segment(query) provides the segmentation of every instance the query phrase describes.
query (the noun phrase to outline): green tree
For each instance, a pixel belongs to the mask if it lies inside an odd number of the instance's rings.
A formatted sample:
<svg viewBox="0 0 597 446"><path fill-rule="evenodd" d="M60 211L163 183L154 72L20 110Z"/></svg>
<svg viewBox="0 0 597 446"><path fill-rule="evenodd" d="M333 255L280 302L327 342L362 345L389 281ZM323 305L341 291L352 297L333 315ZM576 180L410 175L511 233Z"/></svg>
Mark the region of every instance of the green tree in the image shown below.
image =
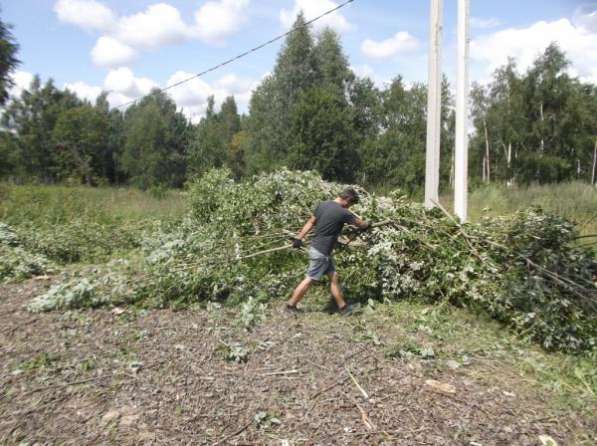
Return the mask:
<svg viewBox="0 0 597 446"><path fill-rule="evenodd" d="M314 69L315 70L314 77L316 83L330 89L336 89L339 95L344 95L355 77L349 67L348 59L343 51L338 34L329 28L325 28L317 39L317 42L313 49Z"/></svg>
<svg viewBox="0 0 597 446"><path fill-rule="evenodd" d="M386 187L400 187L411 192L417 191L424 182L425 156L426 112L426 87L417 83L408 89L399 75L391 84L388 89L381 93L382 101L382 109L378 135L363 146L363 163L364 175L367 184Z"/></svg>
<svg viewBox="0 0 597 446"><path fill-rule="evenodd" d="M110 184L122 183L126 182L126 174L118 168L117 160L121 157L124 145L124 120L123 113L117 108L110 109L107 97L107 93L103 92L96 100L95 106L96 110L104 116L108 123L106 147L103 152L102 165L100 169L100 176L106 179Z"/></svg>
<svg viewBox="0 0 597 446"><path fill-rule="evenodd" d="M352 117L352 124L355 137L355 144L358 149L362 163L358 176L359 183L368 183L372 178L369 171L371 159L366 157L375 151L373 148L377 141L383 115L382 93L376 88L372 80L368 78L355 78L352 83L349 92L349 100Z"/></svg>
<svg viewBox="0 0 597 446"><path fill-rule="evenodd" d="M0 105L4 105L9 97L9 90L13 85L12 74L14 70L18 65L19 61L16 56L19 47L14 38L11 32L11 27L5 23L0 19Z"/></svg>
<svg viewBox="0 0 597 446"><path fill-rule="evenodd" d="M279 94L274 76L270 75L265 78L257 89L252 94L249 106L249 115L246 122L246 130L250 136L245 156L247 163L247 173L251 174L272 169L285 163L286 157L282 152L282 137L278 131L281 126L281 108L278 100Z"/></svg>
<svg viewBox="0 0 597 446"><path fill-rule="evenodd" d="M124 150L119 160L121 168L128 176L132 184L144 189L155 186L179 187L184 183L186 171L186 151L189 135L189 125L184 115L176 110L176 104L163 92L156 89L126 111L124 121Z"/></svg>
<svg viewBox="0 0 597 446"><path fill-rule="evenodd" d="M315 87L302 93L294 110L292 122L292 132L295 138L295 142L292 148L290 162L291 167L304 170L314 169L320 172L324 178L344 182L353 182L360 167L360 159L355 142L351 112L342 98L333 92L323 87Z"/></svg>
<svg viewBox="0 0 597 446"><path fill-rule="evenodd" d="M295 141L291 131L293 110L301 93L313 86L316 80L316 62L313 54L314 40L305 22L304 15L300 12L293 26L294 32L288 35L282 49L278 55L272 75L265 79L253 94L250 104L250 116L247 123L247 129L251 134L249 150L247 156L249 172L272 169L286 164L289 155L288 151Z"/></svg>
<svg viewBox="0 0 597 446"><path fill-rule="evenodd" d="M109 122L107 116L89 104L85 104L81 106L63 111L58 118L52 133L53 139L57 152L57 166L56 179L60 181L70 177L78 177L80 182L90 185L97 184L100 179L106 177L105 166L105 159L108 146L108 136Z"/></svg>
<svg viewBox="0 0 597 446"><path fill-rule="evenodd" d="M595 136L597 129L595 86L583 84L568 74L569 62L557 45L552 43L525 74L519 75L512 60L496 71L490 85L486 87L476 86L473 90L473 120L477 134L471 139L472 162L478 166L472 173L479 172L483 180L509 181L513 179L521 183L562 181L574 178L591 179Z"/></svg>
<svg viewBox="0 0 597 446"><path fill-rule="evenodd" d="M72 93L67 90L63 91L56 88L50 79L42 86L40 79L36 76L28 89L24 90L19 98L15 98L8 104L2 117L2 124L5 130L13 135L4 139L8 141L10 145L11 158L14 160L15 168L13 175L20 180L33 179L43 182L49 183L57 181L60 176L59 156L53 141L52 133L59 117L64 111L81 106L82 102Z"/></svg>
<svg viewBox="0 0 597 446"><path fill-rule="evenodd" d="M219 114L222 126L223 126L223 137L227 145L229 144L236 133L240 131L240 116L238 113L237 107L234 96L228 96L221 105L221 109Z"/></svg>
<svg viewBox="0 0 597 446"><path fill-rule="evenodd" d="M234 134L228 146L228 153L227 164L233 173L235 178L239 179L246 175L246 169L247 167L245 151L249 141L249 134L245 131L239 131L238 133Z"/></svg>
<svg viewBox="0 0 597 446"><path fill-rule="evenodd" d="M528 121L524 108L523 83L516 70L515 63L511 58L506 65L498 69L494 74L493 82L485 88L477 86L473 91L473 121L477 131L471 142L471 151L478 154L484 153L476 158L472 157L471 161L480 160L485 165L471 171L476 175L481 172L486 180L508 181L513 178L526 149L525 133L527 133Z"/></svg>
<svg viewBox="0 0 597 446"><path fill-rule="evenodd" d="M226 151L227 143L225 139L225 132L221 117L215 110L215 101L213 96L209 96L206 113L194 130L188 156L189 172L192 175L201 175L213 168L217 168L223 166L226 160Z"/></svg>

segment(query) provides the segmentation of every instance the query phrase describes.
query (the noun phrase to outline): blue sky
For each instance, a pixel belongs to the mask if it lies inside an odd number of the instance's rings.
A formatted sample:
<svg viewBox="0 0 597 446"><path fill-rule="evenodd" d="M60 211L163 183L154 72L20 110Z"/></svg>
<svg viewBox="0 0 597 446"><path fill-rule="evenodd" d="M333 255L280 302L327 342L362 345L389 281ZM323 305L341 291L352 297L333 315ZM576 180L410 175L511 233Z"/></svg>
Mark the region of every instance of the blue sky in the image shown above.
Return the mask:
<svg viewBox="0 0 597 446"><path fill-rule="evenodd" d="M45 79L52 77L59 87L67 86L81 96L91 99L102 89L111 90L110 100L113 105L146 92L153 86L163 86L202 70L283 32L299 9L304 9L308 19L338 4L341 0L167 0L2 0L2 19L14 26L13 32L21 47L19 55L22 63L15 77L19 88L27 84L34 73ZM574 64L572 73L587 81L597 82L597 3L571 0L510 0L492 1L471 0L471 75L473 80L486 81L495 67L500 66L508 56L516 57L524 69L551 40L557 40L568 53ZM429 0L356 0L326 22L338 31L351 64L357 73L370 76L380 85L401 73L408 82L426 82ZM279 42L217 72L172 91L173 97L194 120L201 116L208 95L214 94L219 101L228 94L235 94L242 110L246 108L250 92L273 66L281 44ZM456 0L444 0L444 71L453 78L456 52Z"/></svg>

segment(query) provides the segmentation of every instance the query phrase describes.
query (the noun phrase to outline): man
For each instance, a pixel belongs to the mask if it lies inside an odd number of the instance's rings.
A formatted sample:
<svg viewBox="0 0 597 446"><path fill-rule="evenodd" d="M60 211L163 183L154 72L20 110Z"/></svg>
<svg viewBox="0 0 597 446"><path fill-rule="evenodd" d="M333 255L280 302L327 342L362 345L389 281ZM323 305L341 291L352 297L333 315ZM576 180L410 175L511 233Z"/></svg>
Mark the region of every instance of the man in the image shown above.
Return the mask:
<svg viewBox="0 0 597 446"><path fill-rule="evenodd" d="M350 314L352 308L345 302L338 278L332 253L344 224L354 225L363 230L368 229L370 225L351 213L348 208L359 201L359 196L354 189L348 188L333 200L320 203L315 210L314 215L310 217L293 242L293 247L298 249L302 247L302 241L314 226L315 232L309 248L309 265L306 277L295 289L285 307L290 311L297 311L297 306L310 287L313 281L320 281L325 274L329 277L331 293L337 305L340 314Z"/></svg>

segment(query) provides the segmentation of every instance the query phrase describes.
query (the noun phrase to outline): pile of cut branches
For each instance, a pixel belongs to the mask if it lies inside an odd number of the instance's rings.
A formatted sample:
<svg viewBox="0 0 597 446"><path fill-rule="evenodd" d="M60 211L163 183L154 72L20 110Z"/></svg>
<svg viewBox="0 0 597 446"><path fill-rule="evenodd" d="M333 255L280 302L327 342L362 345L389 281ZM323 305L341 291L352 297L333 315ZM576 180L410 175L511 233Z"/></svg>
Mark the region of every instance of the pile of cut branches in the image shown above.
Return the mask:
<svg viewBox="0 0 597 446"><path fill-rule="evenodd" d="M591 249L577 247L573 242L578 235L572 223L537 209L529 209L508 217L483 219L478 223L461 225L443 209L426 210L397 192L380 198L357 187L363 199L353 210L366 220L389 222L359 236L356 241L338 249L337 258L348 297L355 299L419 299L431 302L448 302L490 315L548 349L578 351L593 349L597 338L597 297L595 253ZM305 271L305 253L290 249L276 249L288 246L288 236L297 232L319 201L333 198L344 186L323 181L316 173L282 170L236 183L228 170L213 170L190 185L190 211L180 225L157 230L143 242L143 259L137 264L122 263L65 276L64 281L29 305L32 311L128 303L157 307L179 307L206 300L245 301L252 298L259 302L286 297Z"/></svg>

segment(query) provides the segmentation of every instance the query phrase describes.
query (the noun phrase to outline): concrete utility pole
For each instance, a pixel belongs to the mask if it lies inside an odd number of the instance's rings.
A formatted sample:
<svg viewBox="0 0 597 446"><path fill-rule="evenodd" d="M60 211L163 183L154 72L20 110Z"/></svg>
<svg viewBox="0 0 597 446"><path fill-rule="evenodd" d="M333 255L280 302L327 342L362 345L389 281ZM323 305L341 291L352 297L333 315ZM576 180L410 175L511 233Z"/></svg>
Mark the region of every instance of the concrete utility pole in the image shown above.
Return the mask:
<svg viewBox="0 0 597 446"><path fill-rule="evenodd" d="M430 0L430 37L429 60L428 91L427 122L426 159L425 192L425 208L432 208L439 199L440 142L441 128L441 42L443 7L443 0Z"/></svg>
<svg viewBox="0 0 597 446"><path fill-rule="evenodd" d="M454 208L455 213L463 223L467 220L468 196L468 137L467 128L468 108L469 86L469 34L470 0L458 0L458 66L456 100L455 162L455 175Z"/></svg>

